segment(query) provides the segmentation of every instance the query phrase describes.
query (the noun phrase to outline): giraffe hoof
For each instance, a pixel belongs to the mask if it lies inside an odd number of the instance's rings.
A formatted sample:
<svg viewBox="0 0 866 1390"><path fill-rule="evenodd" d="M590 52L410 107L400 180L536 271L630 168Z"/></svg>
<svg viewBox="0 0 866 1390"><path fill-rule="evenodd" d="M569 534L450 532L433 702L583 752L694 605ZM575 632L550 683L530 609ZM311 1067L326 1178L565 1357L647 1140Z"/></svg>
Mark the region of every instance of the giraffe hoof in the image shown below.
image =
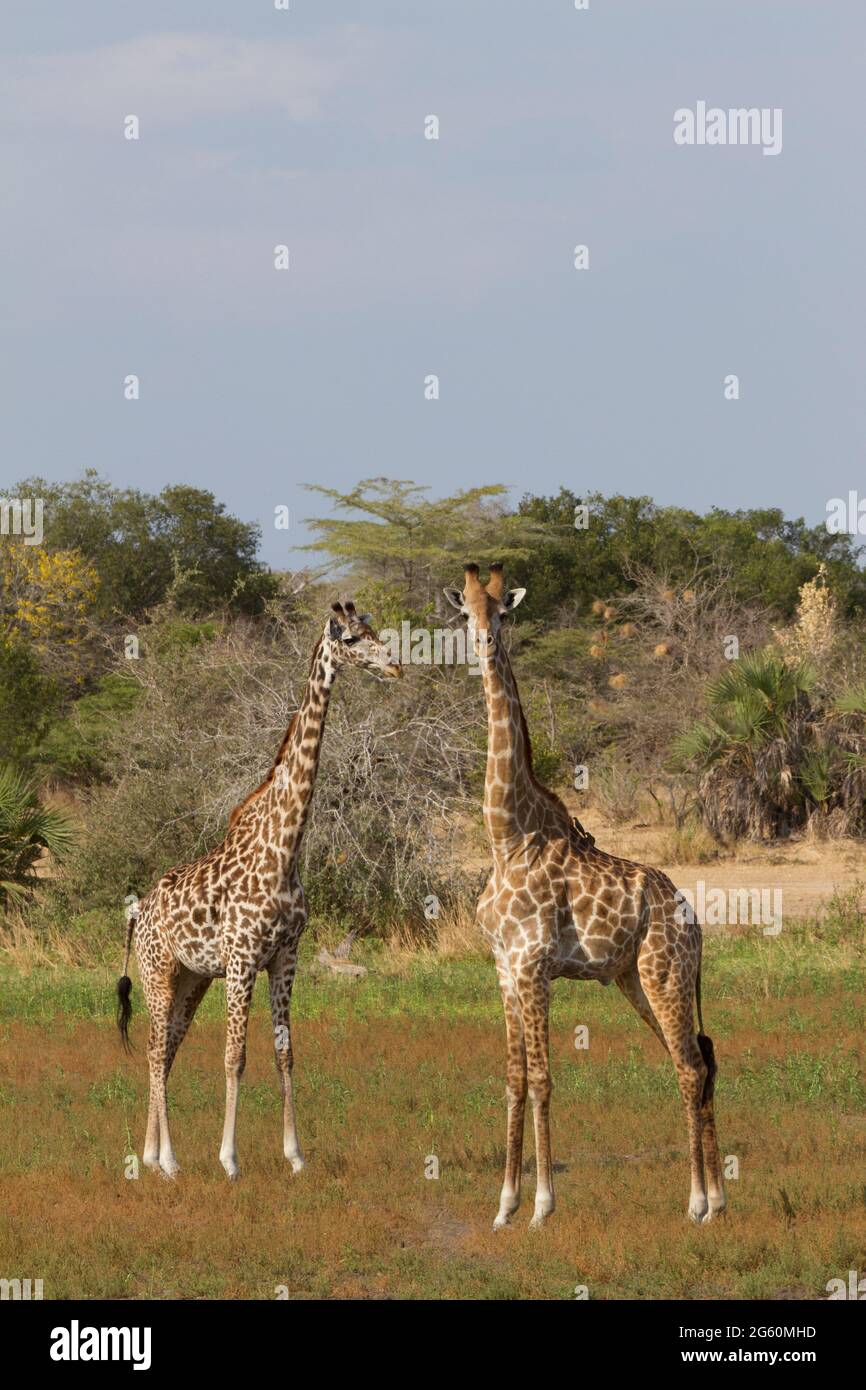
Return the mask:
<svg viewBox="0 0 866 1390"><path fill-rule="evenodd" d="M492 1230L496 1232L507 1229L510 1224L510 1214L501 1215L500 1213L494 1220Z"/></svg>
<svg viewBox="0 0 866 1390"><path fill-rule="evenodd" d="M703 1225L709 1218L709 1210L706 1201L701 1205L690 1205L688 1212L689 1220L696 1225Z"/></svg>
<svg viewBox="0 0 866 1390"><path fill-rule="evenodd" d="M175 1162L174 1164L164 1164L160 1163L157 1167L157 1170L164 1179L174 1181L180 1172L180 1166Z"/></svg>
<svg viewBox="0 0 866 1390"><path fill-rule="evenodd" d="M297 1174L303 1171L306 1165L303 1156L299 1155L286 1155L291 1165L292 1173Z"/></svg>
<svg viewBox="0 0 866 1390"><path fill-rule="evenodd" d="M240 1171L238 1165L233 1161L220 1159L228 1178L232 1182L237 1181L240 1176Z"/></svg>
<svg viewBox="0 0 866 1390"><path fill-rule="evenodd" d="M727 1202L724 1198L720 1203L716 1203L710 1202L708 1210L704 1218L703 1224L721 1218L727 1212Z"/></svg>
<svg viewBox="0 0 866 1390"><path fill-rule="evenodd" d="M529 1228L535 1230L541 1229L546 1223L547 1219L552 1213L554 1209L554 1201L552 1195L546 1194L536 1200L533 1216L529 1224Z"/></svg>

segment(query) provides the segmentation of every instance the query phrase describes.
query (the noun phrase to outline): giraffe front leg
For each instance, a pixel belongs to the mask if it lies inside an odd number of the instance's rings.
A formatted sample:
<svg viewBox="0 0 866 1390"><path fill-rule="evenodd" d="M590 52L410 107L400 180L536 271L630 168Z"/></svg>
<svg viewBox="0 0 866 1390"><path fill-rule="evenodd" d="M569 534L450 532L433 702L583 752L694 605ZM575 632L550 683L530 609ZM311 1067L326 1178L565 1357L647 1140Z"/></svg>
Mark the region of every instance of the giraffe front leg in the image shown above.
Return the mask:
<svg viewBox="0 0 866 1390"><path fill-rule="evenodd" d="M294 1173L300 1172L306 1164L297 1138L293 1089L293 1055L290 1025L291 997L297 962L297 946L281 947L268 967L270 1004L274 1034L275 1060L281 1088L283 1119L283 1149Z"/></svg>
<svg viewBox="0 0 866 1390"><path fill-rule="evenodd" d="M245 1068L248 1019L255 979L255 969L247 963L230 960L226 971L227 1033L225 1054L226 1100L224 1127L220 1155L220 1160L229 1178L234 1181L239 1175L236 1142L236 1127L239 1084Z"/></svg>
<svg viewBox="0 0 866 1390"><path fill-rule="evenodd" d="M540 1228L555 1208L549 1123L550 1101L552 1090L549 1059L549 982L545 977L537 976L520 993L524 1035L527 1057L528 1090L533 1110L537 1176L534 1214L529 1226L534 1229Z"/></svg>
<svg viewBox="0 0 866 1390"><path fill-rule="evenodd" d="M507 970L500 969L500 982L505 1013L507 1042L507 1069L506 1076L507 1118L505 1171L498 1212L493 1225L493 1230L500 1230L508 1224L520 1201L525 1102L527 1091L526 1055L519 1001L515 985Z"/></svg>

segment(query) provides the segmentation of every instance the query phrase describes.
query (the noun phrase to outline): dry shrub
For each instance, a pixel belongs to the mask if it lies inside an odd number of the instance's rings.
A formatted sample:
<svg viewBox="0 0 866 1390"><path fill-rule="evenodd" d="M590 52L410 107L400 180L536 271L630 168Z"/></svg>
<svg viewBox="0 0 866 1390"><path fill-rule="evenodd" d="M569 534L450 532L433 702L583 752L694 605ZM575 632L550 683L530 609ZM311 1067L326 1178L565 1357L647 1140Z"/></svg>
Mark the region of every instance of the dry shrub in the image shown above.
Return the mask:
<svg viewBox="0 0 866 1390"><path fill-rule="evenodd" d="M660 837L657 846L657 856L662 863L676 865L709 863L719 857L719 845L709 833L698 817L693 815L684 821L681 825L673 827L668 833Z"/></svg>
<svg viewBox="0 0 866 1390"><path fill-rule="evenodd" d="M224 837L230 811L265 775L302 696L322 619L319 614L263 625L237 621L182 649L161 649L156 631L134 667L143 695L113 735L109 759L113 780L89 794L84 833L51 905L52 916L74 916L92 907L116 910L128 892L144 893L167 868L205 852ZM415 668L410 679L384 686L362 671L345 670L338 679L331 700L313 804L302 847L301 872L312 914L366 931L380 930L399 917L414 922L423 933L425 898L434 893L447 908L468 891L449 830L457 816L475 808L485 741L483 702L467 671Z"/></svg>
<svg viewBox="0 0 866 1390"><path fill-rule="evenodd" d="M638 814L643 788L643 780L614 749L608 749L590 764L590 789L594 803L611 824L620 824L633 821Z"/></svg>
<svg viewBox="0 0 866 1390"><path fill-rule="evenodd" d="M789 628L774 631L774 637L787 663L792 664L807 661L820 673L824 672L833 660L839 639L836 601L827 584L826 566L822 562L815 577L801 586L795 621Z"/></svg>
<svg viewBox="0 0 866 1390"><path fill-rule="evenodd" d="M770 630L763 616L731 598L728 575L708 570L696 571L681 592L660 575L647 569L635 569L630 575L634 591L616 601L635 637L617 644L614 672L587 660L584 670L576 673L571 696L596 718L594 746L575 751L575 762L590 762L604 747L615 746L619 756L647 785L657 780L665 766L671 744L681 730L700 716L706 679L726 669L725 638L737 634L742 650L766 640ZM598 642L599 630L593 627L590 658L612 650Z"/></svg>

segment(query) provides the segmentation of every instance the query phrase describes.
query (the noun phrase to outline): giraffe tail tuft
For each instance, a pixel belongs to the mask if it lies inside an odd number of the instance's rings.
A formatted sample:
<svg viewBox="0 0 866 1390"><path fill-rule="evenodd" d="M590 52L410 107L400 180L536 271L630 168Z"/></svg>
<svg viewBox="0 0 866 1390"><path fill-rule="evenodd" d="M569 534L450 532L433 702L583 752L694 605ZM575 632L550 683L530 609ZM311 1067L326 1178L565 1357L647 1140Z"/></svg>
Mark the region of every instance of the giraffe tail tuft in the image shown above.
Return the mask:
<svg viewBox="0 0 866 1390"><path fill-rule="evenodd" d="M127 901L125 948L123 972L117 983L117 1023L124 1049L128 1053L132 1051L128 1031L132 1013L131 996L132 982L127 973L130 956L132 937L139 914L139 900L132 894Z"/></svg>
<svg viewBox="0 0 866 1390"><path fill-rule="evenodd" d="M132 1014L131 996L132 982L129 976L124 975L119 978L117 985L117 1024L124 1049L128 1053L132 1051L128 1030Z"/></svg>
<svg viewBox="0 0 866 1390"><path fill-rule="evenodd" d="M701 961L699 957L696 981L696 1001L698 1020L697 1041L707 1072L703 1087L701 1104L706 1105L712 1101L717 1070L717 1066L712 1039L703 1030L701 999Z"/></svg>
<svg viewBox="0 0 866 1390"><path fill-rule="evenodd" d="M697 1036L698 1043L704 1063L707 1068L707 1073L704 1083L701 1104L706 1105L713 1099L715 1080L717 1069L712 1039L700 1031Z"/></svg>

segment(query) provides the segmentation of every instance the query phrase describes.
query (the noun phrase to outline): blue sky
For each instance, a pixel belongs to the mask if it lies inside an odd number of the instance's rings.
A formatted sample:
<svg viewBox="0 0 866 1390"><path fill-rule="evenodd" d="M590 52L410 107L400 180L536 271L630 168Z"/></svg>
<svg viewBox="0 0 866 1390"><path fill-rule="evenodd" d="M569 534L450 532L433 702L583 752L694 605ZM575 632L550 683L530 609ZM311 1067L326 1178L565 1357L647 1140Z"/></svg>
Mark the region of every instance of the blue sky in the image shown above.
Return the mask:
<svg viewBox="0 0 866 1390"><path fill-rule="evenodd" d="M367 475L411 478L437 492L499 480L522 491L626 491L696 508L775 505L819 523L828 499L865 486L863 458L866 393L862 80L866 7L787 0L594 0L580 13L571 0L350 3L298 0L281 13L267 0L151 0L145 5L89 0L72 7L32 0L6 12L0 69L2 275L4 476L72 477L92 465L116 482L156 490L174 480L210 487L239 515L262 522L264 558L280 567L304 562L289 551L322 503L301 489L305 481L347 489ZM751 147L676 147L672 113L697 103L783 109L783 152L774 159ZM123 139L123 118L133 112L142 123L139 142ZM279 503L297 519L289 534L272 526ZM289 244L291 270L273 270L275 244ZM126 374L141 376L141 400L123 400ZM574 244L590 246L590 270L573 270ZM423 399L426 374L439 374L440 400ZM723 399L726 374L740 376L740 400ZM423 139L424 118L439 116L440 140Z"/></svg>

